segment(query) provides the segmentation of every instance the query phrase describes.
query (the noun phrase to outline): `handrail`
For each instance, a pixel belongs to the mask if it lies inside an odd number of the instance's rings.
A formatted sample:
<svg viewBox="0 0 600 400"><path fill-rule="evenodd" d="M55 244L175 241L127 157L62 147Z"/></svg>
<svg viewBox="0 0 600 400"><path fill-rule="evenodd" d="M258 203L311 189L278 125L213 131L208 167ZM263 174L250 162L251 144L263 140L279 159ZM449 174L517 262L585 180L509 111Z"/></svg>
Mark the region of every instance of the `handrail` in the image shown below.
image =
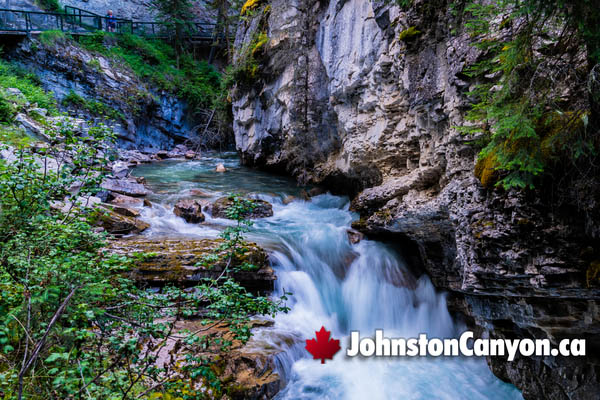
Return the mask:
<svg viewBox="0 0 600 400"><path fill-rule="evenodd" d="M57 29L73 33L81 33L81 30L88 31L107 31L119 33L125 32L145 36L163 37L171 35L165 28L173 24L161 21L136 21L128 19L104 16L76 7L66 6L63 12L48 12L0 8L0 31L31 32ZM188 29L187 36L192 38L204 40L213 39L226 36L222 34L215 34L218 24L212 23L190 22L186 24ZM38 16L44 16L51 19L38 20Z"/></svg>

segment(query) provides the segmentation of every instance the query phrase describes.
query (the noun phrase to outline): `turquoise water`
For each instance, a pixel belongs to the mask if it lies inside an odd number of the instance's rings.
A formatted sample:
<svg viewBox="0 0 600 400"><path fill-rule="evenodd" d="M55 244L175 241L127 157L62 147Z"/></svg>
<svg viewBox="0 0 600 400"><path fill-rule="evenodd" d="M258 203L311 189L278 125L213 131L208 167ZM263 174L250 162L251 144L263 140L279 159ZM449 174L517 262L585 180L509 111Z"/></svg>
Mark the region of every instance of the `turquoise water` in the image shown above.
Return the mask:
<svg viewBox="0 0 600 400"><path fill-rule="evenodd" d="M489 370L484 359L472 358L349 358L344 355L350 330L360 330L363 336L371 336L375 329L383 328L387 337L413 337L425 332L431 337L457 337L465 329L453 321L447 310L445 295L437 293L427 277L413 278L399 253L379 242L366 240L354 245L349 242L346 231L358 216L348 210L348 199L327 194L305 201L298 198L284 205L302 190L292 180L241 167L235 154L209 156L202 160L190 162L168 161L138 167L133 174L145 177L154 193L150 198L156 205L143 211L143 218L153 225L147 235L199 237L214 237L230 222L211 218L209 214L204 225L190 225L174 215L172 209L177 199L195 197L207 201L235 191L259 197L273 203L274 217L256 221L251 237L270 251L272 263L278 277L274 297L288 291L293 293L289 303L291 312L277 316L272 327L258 330L248 346L258 352L274 349L280 353L275 357L278 372L287 380L287 386L277 395L279 399L522 399L516 388L497 379ZM332 332L332 337L342 339L342 349L333 360L323 364L311 358L304 348L305 343L322 325ZM224 163L229 170L226 174L213 172L217 163Z"/></svg>

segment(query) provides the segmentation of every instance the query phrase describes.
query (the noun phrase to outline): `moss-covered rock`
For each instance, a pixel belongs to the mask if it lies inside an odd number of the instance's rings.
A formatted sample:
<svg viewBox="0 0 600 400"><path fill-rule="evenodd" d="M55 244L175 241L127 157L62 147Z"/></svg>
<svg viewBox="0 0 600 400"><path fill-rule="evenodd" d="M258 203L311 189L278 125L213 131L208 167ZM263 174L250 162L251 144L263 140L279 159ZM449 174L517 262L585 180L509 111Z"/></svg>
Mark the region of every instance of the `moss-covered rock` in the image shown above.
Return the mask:
<svg viewBox="0 0 600 400"><path fill-rule="evenodd" d="M150 225L136 218L130 216L122 215L110 209L111 208L104 208L94 211L91 218L93 223L98 226L103 228L108 232L112 234L119 235L138 234L144 231L150 227Z"/></svg>
<svg viewBox="0 0 600 400"><path fill-rule="evenodd" d="M273 216L273 212L272 205L264 200L254 199L246 199L253 204L254 208L243 215L244 218L251 219L265 218ZM227 211L234 203L234 197L223 197L216 200L211 207L211 211L213 218L228 218Z"/></svg>
<svg viewBox="0 0 600 400"><path fill-rule="evenodd" d="M124 255L141 254L135 264L135 269L131 271L131 275L136 281L153 286L163 286L169 284L176 284L182 286L189 286L194 285L204 278L216 278L220 276L229 262L230 271L245 263L256 265L258 269L250 271L243 270L232 273L233 278L247 289L253 292L267 292L273 290L274 274L269 264L266 252L255 243L244 243L245 254L236 256L230 261L224 258L213 262L208 266L203 266L202 261L208 256L215 254L222 256L226 255L226 251L218 248L224 243L224 239L202 239L198 240L137 237L112 242L109 247L110 251Z"/></svg>

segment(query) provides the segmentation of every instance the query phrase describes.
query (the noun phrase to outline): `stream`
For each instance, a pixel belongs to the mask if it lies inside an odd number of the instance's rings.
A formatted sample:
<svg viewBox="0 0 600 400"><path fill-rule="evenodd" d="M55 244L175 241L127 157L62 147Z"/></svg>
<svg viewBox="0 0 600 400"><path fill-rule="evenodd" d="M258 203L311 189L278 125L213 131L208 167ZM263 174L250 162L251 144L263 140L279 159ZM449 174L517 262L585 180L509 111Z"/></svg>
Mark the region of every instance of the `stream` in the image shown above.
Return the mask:
<svg viewBox="0 0 600 400"><path fill-rule="evenodd" d="M142 218L152 225L145 235L165 237L215 237L230 221L212 218L209 214L204 224L192 225L175 216L172 210L177 200L201 195L203 199L212 200L232 192L254 195L273 204L274 217L256 220L248 239L258 243L270 252L272 264L277 276L275 296L291 291L288 314L278 314L271 327L257 329L247 347L277 352L275 359L277 371L288 383L276 399L522 399L520 392L512 385L502 382L491 373L484 359L455 357L348 358L344 355L350 330L360 330L363 337L372 335L375 329L384 329L386 337L415 337L424 332L431 337L458 337L466 328L454 322L447 309L445 294L437 293L426 275L417 279L411 275L401 255L384 244L366 239L352 246L346 232L358 215L349 211L349 199L325 194L304 202L298 197L302 189L293 180L242 167L235 153L208 154L200 161L166 161L137 167L132 174L145 177L149 188L154 192L149 198L154 207L143 209ZM313 338L322 325L331 331L333 338L341 339L341 350L334 359L323 364L311 358L304 348L306 339ZM221 174L213 171L218 163L223 163L230 171Z"/></svg>

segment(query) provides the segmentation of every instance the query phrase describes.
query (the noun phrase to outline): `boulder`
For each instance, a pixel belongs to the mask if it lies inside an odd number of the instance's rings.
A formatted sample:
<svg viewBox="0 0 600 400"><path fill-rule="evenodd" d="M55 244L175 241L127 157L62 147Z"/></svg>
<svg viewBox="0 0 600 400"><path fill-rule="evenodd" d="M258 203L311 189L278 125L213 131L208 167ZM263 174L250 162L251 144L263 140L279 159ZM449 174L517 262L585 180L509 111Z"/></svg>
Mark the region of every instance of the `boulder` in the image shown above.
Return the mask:
<svg viewBox="0 0 600 400"><path fill-rule="evenodd" d="M112 192L124 195L134 197L143 197L151 193L142 185L133 180L121 179L106 179L101 186L103 189L108 190Z"/></svg>
<svg viewBox="0 0 600 400"><path fill-rule="evenodd" d="M136 198L129 196L118 194L114 193L116 194L111 194L110 198L108 202L111 204L116 205L126 205L130 207L132 206L137 207L143 205L143 200L139 198Z"/></svg>
<svg viewBox="0 0 600 400"><path fill-rule="evenodd" d="M159 159L164 159L168 158L169 154L166 150L161 150L157 152L156 151L155 156Z"/></svg>
<svg viewBox="0 0 600 400"><path fill-rule="evenodd" d="M357 244L364 239L364 234L360 232L353 229L349 229L348 228L347 233L349 240L352 244Z"/></svg>
<svg viewBox="0 0 600 400"><path fill-rule="evenodd" d="M139 234L150 227L150 225L136 218L119 214L116 212L106 208L102 208L95 211L92 218L97 226L104 228L109 233L117 235Z"/></svg>
<svg viewBox="0 0 600 400"><path fill-rule="evenodd" d="M215 171L220 173L227 172L227 170L225 166L221 163L219 164L218 164L215 170Z"/></svg>
<svg viewBox="0 0 600 400"><path fill-rule="evenodd" d="M282 201L283 204L286 205L291 203L296 200L296 197L291 195L287 195Z"/></svg>
<svg viewBox="0 0 600 400"><path fill-rule="evenodd" d="M196 152L190 150L185 153L185 158L188 159L195 159L196 157Z"/></svg>
<svg viewBox="0 0 600 400"><path fill-rule="evenodd" d="M273 216L273 212L272 205L264 200L256 199L246 199L253 203L254 209L247 212L243 215L244 218L251 219L265 218ZM211 213L214 218L224 218L228 219L227 211L233 204L233 197L223 197L216 200L211 207Z"/></svg>
<svg viewBox="0 0 600 400"><path fill-rule="evenodd" d="M215 279L219 277L228 263L225 257L227 251L218 249L225 241L221 239L202 239L201 240L152 238L141 236L132 238L112 241L109 246L109 250L114 253L127 255L137 253L150 255L136 261L135 269L130 272L133 279L141 283L156 287L172 284L176 284L184 287L196 285L201 280L205 278ZM266 293L273 290L275 277L274 273L268 262L267 253L255 243L245 243L246 253L234 257L229 265L230 269L248 262L257 266L257 270L247 271L241 270L232 273L233 278L252 293ZM213 254L220 254L224 258L205 267L201 263L206 256Z"/></svg>
<svg viewBox="0 0 600 400"><path fill-rule="evenodd" d="M117 179L123 179L127 177L129 175L130 171L129 164L125 162L120 161L115 163L114 163L112 167L112 176Z"/></svg>
<svg viewBox="0 0 600 400"><path fill-rule="evenodd" d="M202 205L198 201L191 199L184 199L177 202L174 208L174 214L182 218L189 223L199 223L204 222L205 218L204 214L202 212Z"/></svg>
<svg viewBox="0 0 600 400"><path fill-rule="evenodd" d="M140 212L137 210L132 208L119 205L113 205L103 203L99 205L111 211L113 211L118 214L123 216L136 218L140 216Z"/></svg>

